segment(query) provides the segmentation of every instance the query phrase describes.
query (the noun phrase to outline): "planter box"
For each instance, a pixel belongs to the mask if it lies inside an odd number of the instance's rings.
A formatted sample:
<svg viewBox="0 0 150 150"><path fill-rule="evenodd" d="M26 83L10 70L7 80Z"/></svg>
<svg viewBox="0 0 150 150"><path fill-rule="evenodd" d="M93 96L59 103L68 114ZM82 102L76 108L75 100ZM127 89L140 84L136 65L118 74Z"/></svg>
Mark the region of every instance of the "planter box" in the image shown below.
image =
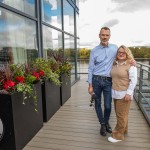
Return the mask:
<svg viewBox="0 0 150 150"><path fill-rule="evenodd" d="M0 118L3 125L3 134L0 140L0 149L5 150L22 150L25 145L30 141L41 128L43 125L42 107L42 103L41 98L42 100L41 89L41 84L36 82L35 87L35 88L37 92L37 111L36 113L34 103L31 98L25 100L25 104L21 104L23 103L23 94L21 93L15 93L11 95L0 94Z"/></svg>
<svg viewBox="0 0 150 150"><path fill-rule="evenodd" d="M60 104L60 87L52 83L51 81L47 80L42 84L42 95L43 111L43 121L46 122L57 112L61 105Z"/></svg>
<svg viewBox="0 0 150 150"><path fill-rule="evenodd" d="M61 104L62 106L71 96L71 81L70 76L68 77L67 75L63 74L62 73L60 80L62 83L60 89Z"/></svg>

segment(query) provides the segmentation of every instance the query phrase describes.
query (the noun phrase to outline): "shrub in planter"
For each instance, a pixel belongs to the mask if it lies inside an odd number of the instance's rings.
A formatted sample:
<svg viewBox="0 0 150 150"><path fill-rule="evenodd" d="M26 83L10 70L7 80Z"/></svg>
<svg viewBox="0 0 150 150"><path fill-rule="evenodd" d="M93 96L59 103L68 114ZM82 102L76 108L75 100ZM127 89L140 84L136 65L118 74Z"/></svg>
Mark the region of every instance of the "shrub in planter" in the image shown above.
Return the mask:
<svg viewBox="0 0 150 150"><path fill-rule="evenodd" d="M53 60L49 59L45 59L39 58L33 63L35 65L33 66L39 69L44 71L44 76L42 78L42 94L43 112L43 121L46 122L55 114L60 107L61 106L60 101L60 85L59 74L55 71L52 68L52 63L54 67L54 63ZM56 66L57 68L57 64L55 64Z"/></svg>
<svg viewBox="0 0 150 150"><path fill-rule="evenodd" d="M0 146L2 149L13 150L21 150L31 139L39 130L43 125L42 106L41 96L42 98L41 90L41 83L40 85L39 80L40 76L39 73L32 69L24 65L17 65L13 64L11 65L7 65L3 71L0 71L0 118L3 124L3 135L1 139L0 140Z"/></svg>
<svg viewBox="0 0 150 150"><path fill-rule="evenodd" d="M65 74L61 74L60 77L61 84L60 89L61 104L62 106L71 96L71 83L70 74L69 76Z"/></svg>
<svg viewBox="0 0 150 150"><path fill-rule="evenodd" d="M62 51L52 51L49 53L50 55L54 60L58 66L57 69L57 71L60 77L61 86L60 87L60 91L61 105L63 105L71 96L71 71L72 67L67 58L65 57L64 56ZM55 68L57 67L52 67Z"/></svg>
<svg viewBox="0 0 150 150"><path fill-rule="evenodd" d="M23 105L24 103L24 99L25 101L28 97L32 97L34 102L35 108L36 111L36 90L35 92L34 87L33 85L37 82L41 80L39 79L43 76L42 72L44 71L40 70L37 71L37 69L30 66L26 64L16 65L18 64L12 64L10 65L8 64L4 66L4 70L0 70L0 94L12 94L16 92L20 92L23 93Z"/></svg>

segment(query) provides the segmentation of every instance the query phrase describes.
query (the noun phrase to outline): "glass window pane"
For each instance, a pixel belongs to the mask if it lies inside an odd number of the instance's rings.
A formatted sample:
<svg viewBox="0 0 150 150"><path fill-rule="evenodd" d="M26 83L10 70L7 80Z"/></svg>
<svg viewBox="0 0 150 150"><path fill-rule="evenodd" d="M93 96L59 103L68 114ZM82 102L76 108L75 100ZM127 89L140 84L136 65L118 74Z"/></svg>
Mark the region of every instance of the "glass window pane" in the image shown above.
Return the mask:
<svg viewBox="0 0 150 150"><path fill-rule="evenodd" d="M6 63L22 63L29 62L33 60L38 57L37 39L36 27L36 23L33 21L15 14L4 9L0 8L1 13L0 20L0 62L1 66Z"/></svg>
<svg viewBox="0 0 150 150"><path fill-rule="evenodd" d="M76 13L76 25L77 33L77 37L79 37L79 15L80 14Z"/></svg>
<svg viewBox="0 0 150 150"><path fill-rule="evenodd" d="M1 0L0 2L1 2L12 7L28 14L35 17L35 0Z"/></svg>
<svg viewBox="0 0 150 150"><path fill-rule="evenodd" d="M61 29L62 29L62 24L61 9L61 0L42 0L42 20L45 21L45 22L50 24Z"/></svg>
<svg viewBox="0 0 150 150"><path fill-rule="evenodd" d="M76 0L76 4L79 9L79 0Z"/></svg>
<svg viewBox="0 0 150 150"><path fill-rule="evenodd" d="M79 39L77 39L77 78L81 77L80 76L80 63L79 50L80 50L79 43Z"/></svg>
<svg viewBox="0 0 150 150"><path fill-rule="evenodd" d="M64 53L65 57L67 57L68 58L70 62L73 67L71 71L71 82L73 83L75 80L75 60L76 56L74 42L74 38L71 36L65 34L64 49L65 50Z"/></svg>
<svg viewBox="0 0 150 150"><path fill-rule="evenodd" d="M49 55L49 51L52 50L62 50L62 33L56 30L49 27L43 25L43 46L44 52L43 50L44 54L44 58L48 58L50 57Z"/></svg>
<svg viewBox="0 0 150 150"><path fill-rule="evenodd" d="M69 33L74 34L74 10L72 6L65 0L64 1L64 8L63 6L64 14L64 30Z"/></svg>

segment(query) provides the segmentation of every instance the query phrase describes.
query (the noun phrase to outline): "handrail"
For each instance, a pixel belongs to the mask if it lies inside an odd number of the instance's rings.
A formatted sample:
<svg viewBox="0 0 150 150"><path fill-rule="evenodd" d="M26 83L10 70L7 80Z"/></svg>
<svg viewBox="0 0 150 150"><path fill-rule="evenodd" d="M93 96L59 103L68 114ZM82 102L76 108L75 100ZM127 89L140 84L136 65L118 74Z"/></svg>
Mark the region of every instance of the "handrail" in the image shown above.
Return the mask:
<svg viewBox="0 0 150 150"><path fill-rule="evenodd" d="M143 64L139 62L137 62L138 74L138 82L135 89L134 93L134 97L137 103L144 115L150 127L150 66L145 64Z"/></svg>

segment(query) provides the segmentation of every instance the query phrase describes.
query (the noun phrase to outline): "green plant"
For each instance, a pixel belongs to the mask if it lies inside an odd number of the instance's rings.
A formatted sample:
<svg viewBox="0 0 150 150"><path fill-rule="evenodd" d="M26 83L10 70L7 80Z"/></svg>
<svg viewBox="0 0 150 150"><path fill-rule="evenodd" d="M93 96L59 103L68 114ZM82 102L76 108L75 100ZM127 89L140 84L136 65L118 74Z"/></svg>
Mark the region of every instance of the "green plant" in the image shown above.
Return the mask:
<svg viewBox="0 0 150 150"><path fill-rule="evenodd" d="M61 74L65 74L69 76L70 76L71 71L72 67L71 65L68 61L64 61L60 66L60 72Z"/></svg>
<svg viewBox="0 0 150 150"><path fill-rule="evenodd" d="M64 56L62 51L60 50L58 51L50 51L49 54L51 57L56 63L57 64L59 69L58 68L58 72L61 76L61 74L65 74L69 76L70 76L71 71L72 67L72 66L66 57Z"/></svg>
<svg viewBox="0 0 150 150"><path fill-rule="evenodd" d="M29 65L22 64L22 65L15 64L11 64L11 65L8 64L4 66L3 70L0 70L0 94L13 94L15 92L19 92L23 93L23 104L25 104L25 99L26 101L27 97L32 97L34 101L35 106L35 110L38 110L36 109L37 103L36 90L34 90L34 86L33 86L35 82L39 81L41 77L40 73L34 68L30 68Z"/></svg>
<svg viewBox="0 0 150 150"><path fill-rule="evenodd" d="M33 62L33 66L39 70L42 70L44 72L44 76L42 78L43 80L47 80L47 79L53 82L54 84L59 85L60 85L60 83L58 71L57 68L55 71L53 67L52 69L52 63L53 65L54 63L53 60L49 59L38 58ZM55 63L56 66L55 67L57 66Z"/></svg>

